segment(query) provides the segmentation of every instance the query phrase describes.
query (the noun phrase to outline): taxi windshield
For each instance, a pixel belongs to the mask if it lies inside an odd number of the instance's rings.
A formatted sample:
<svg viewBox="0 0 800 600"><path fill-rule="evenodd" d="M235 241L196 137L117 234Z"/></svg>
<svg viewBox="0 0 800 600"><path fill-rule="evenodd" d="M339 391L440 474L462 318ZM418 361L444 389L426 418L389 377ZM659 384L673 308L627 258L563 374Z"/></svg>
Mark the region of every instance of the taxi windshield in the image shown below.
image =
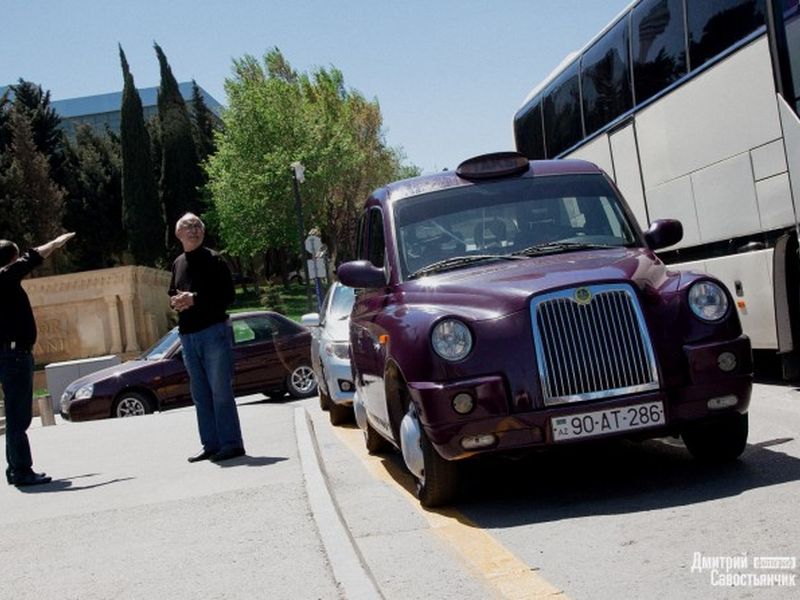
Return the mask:
<svg viewBox="0 0 800 600"><path fill-rule="evenodd" d="M581 174L508 179L446 189L401 200L395 204L394 211L397 244L403 278L408 279L431 273L493 260L514 260L546 253L567 252L584 249L638 245L637 238L624 213L617 196L603 175Z"/></svg>

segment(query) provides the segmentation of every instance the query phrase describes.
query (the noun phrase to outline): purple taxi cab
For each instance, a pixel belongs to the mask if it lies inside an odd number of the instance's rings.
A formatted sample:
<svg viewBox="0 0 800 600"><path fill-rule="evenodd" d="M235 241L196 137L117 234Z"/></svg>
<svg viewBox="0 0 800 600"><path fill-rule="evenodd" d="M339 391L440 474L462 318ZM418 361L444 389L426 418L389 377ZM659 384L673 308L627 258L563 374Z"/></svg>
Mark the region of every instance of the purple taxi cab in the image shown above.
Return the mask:
<svg viewBox="0 0 800 600"><path fill-rule="evenodd" d="M657 220L643 233L611 179L596 165L578 160L530 161L515 152L482 155L463 162L457 170L396 182L372 192L359 223L358 259L338 267L338 279L357 290L350 323L350 349L356 392L353 408L371 454L396 446L416 481L418 498L427 507L455 500L461 460L486 453L510 454L557 445L578 444L604 437L681 437L688 451L699 460L720 461L737 459L746 446L752 378L751 350L728 290L707 274L671 271L654 252L680 242L683 226L676 220Z"/></svg>

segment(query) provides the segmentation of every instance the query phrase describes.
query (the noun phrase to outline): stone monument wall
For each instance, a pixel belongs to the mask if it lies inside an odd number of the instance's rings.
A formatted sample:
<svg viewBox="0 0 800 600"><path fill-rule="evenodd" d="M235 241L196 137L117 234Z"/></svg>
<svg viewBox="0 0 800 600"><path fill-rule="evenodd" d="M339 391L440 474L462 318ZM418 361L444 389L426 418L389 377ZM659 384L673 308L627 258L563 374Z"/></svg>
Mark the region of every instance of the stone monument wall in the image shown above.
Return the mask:
<svg viewBox="0 0 800 600"><path fill-rule="evenodd" d="M137 353L146 349L162 336L171 326L172 311L169 307L167 291L170 279L170 272L142 266L127 266L31 279L26 279L22 284L30 299L37 323L38 337L33 353L37 364L108 355Z"/></svg>

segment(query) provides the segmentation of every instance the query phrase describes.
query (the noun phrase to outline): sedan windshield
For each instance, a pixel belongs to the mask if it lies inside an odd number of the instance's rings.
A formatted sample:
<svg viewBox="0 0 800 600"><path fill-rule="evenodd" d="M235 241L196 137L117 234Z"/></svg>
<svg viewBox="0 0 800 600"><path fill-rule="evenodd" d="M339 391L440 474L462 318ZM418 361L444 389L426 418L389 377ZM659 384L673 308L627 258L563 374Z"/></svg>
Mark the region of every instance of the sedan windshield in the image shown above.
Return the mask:
<svg viewBox="0 0 800 600"><path fill-rule="evenodd" d="M401 200L395 206L396 235L402 272L405 279L494 260L510 260L562 252L637 245L637 239L612 188L602 175L558 175L529 178L517 178L452 188Z"/></svg>
<svg viewBox="0 0 800 600"><path fill-rule="evenodd" d="M164 355L175 343L178 337L178 332L177 328L173 328L158 341L148 350L143 354L142 358L145 360L159 360L164 357Z"/></svg>

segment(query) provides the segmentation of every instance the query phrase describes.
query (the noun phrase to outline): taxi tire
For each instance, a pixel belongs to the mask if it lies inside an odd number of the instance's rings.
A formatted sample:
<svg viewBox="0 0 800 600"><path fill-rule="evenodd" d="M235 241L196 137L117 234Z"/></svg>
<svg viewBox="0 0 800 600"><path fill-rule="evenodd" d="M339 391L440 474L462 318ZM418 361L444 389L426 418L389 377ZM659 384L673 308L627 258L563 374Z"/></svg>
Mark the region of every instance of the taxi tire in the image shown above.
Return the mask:
<svg viewBox="0 0 800 600"><path fill-rule="evenodd" d="M364 436L366 448L369 455L375 455L385 453L391 449L391 444L376 431L367 420L366 428L364 430Z"/></svg>
<svg viewBox="0 0 800 600"><path fill-rule="evenodd" d="M420 502L425 508L431 508L449 504L455 499L458 487L459 469L456 462L443 459L438 453L428 439L423 430L420 437L420 443L423 455L424 469L423 479L417 479L417 495Z"/></svg>
<svg viewBox="0 0 800 600"><path fill-rule="evenodd" d="M681 434L684 443L690 453L695 459L705 462L717 463L731 461L737 459L745 449L748 435L748 413L742 414L737 413L713 421L687 426Z"/></svg>
<svg viewBox="0 0 800 600"><path fill-rule="evenodd" d="M353 411L351 406L344 405L333 402L330 402L328 410L329 414L330 422L333 425L341 425L353 420Z"/></svg>

